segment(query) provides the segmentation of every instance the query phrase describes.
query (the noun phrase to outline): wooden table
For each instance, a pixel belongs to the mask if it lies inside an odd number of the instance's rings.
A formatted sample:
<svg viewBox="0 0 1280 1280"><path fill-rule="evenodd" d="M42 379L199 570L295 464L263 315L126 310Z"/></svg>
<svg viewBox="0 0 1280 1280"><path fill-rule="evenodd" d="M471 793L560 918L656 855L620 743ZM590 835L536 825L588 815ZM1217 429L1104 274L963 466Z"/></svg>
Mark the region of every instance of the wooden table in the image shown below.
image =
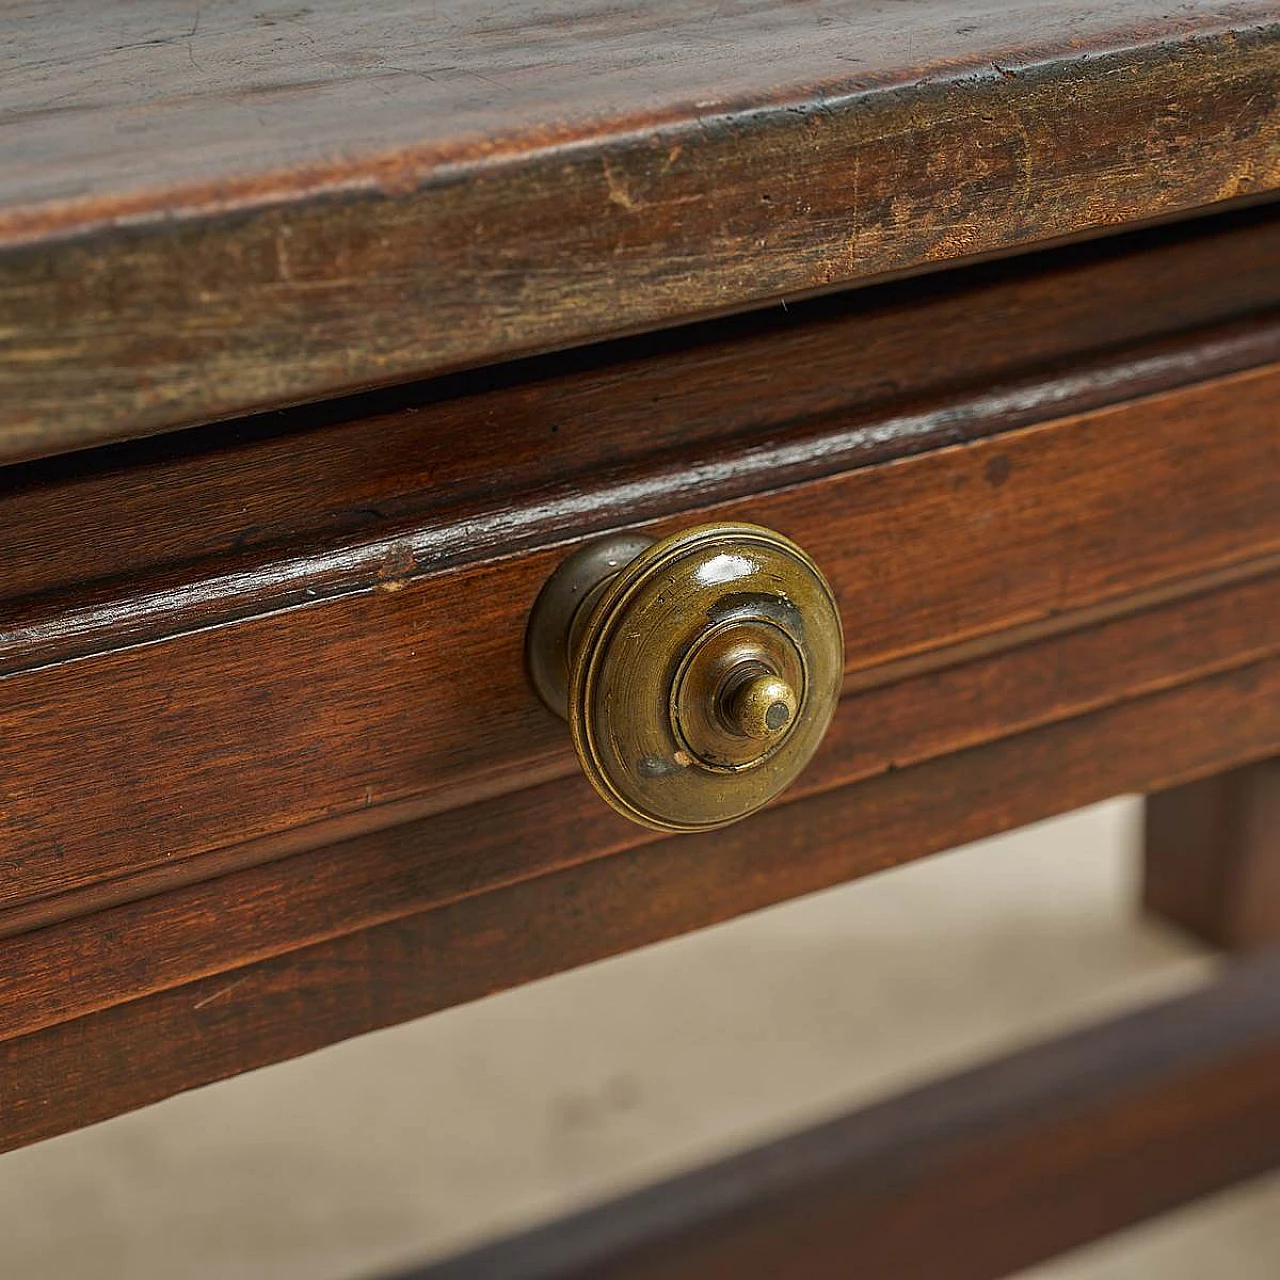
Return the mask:
<svg viewBox="0 0 1280 1280"><path fill-rule="evenodd" d="M1207 4L826 0L588 6L570 3L77 3L0 13L13 61L0 93L0 1150L31 1142L232 1074L1123 792L1151 793L1146 894L1153 909L1232 949L1280 940L1280 22L1274 2ZM565 725L540 702L524 668L525 622L543 583L573 548L621 528L658 536L716 520L763 524L802 545L831 585L845 631L842 697L818 754L778 802L718 831L664 834L619 817L583 779ZM1253 977L1253 1017L1208 1044L1268 1066L1280 1016ZM1275 1090L1253 1098L1251 1155L1222 1159L1214 1186L1280 1158ZM981 1274L1120 1224L1078 1222ZM1197 1183L1123 1211L1123 1222L1207 1188ZM1190 1134L1209 1123L1185 1097Z"/></svg>

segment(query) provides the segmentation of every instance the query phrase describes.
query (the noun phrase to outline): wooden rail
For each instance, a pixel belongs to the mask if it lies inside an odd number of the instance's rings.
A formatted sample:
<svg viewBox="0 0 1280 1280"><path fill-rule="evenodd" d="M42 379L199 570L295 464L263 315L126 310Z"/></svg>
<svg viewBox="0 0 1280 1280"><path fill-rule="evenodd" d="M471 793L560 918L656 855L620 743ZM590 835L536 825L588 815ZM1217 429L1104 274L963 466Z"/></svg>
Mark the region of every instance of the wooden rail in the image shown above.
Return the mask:
<svg viewBox="0 0 1280 1280"><path fill-rule="evenodd" d="M885 1280L982 1280L1003 1275L1280 1164L1280 953L1273 952L1232 972L1208 989L995 1061L547 1226L415 1272L412 1280L765 1280L844 1280L854 1274Z"/></svg>

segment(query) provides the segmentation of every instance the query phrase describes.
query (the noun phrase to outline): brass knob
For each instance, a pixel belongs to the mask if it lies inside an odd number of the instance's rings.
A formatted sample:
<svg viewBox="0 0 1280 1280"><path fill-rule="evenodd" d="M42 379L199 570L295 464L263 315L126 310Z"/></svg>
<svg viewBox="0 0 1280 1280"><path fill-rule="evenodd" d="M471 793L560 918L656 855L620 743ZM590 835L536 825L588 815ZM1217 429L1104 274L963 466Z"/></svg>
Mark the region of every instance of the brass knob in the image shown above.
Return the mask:
<svg viewBox="0 0 1280 1280"><path fill-rule="evenodd" d="M617 535L585 546L566 559L549 578L531 611L526 649L533 684L549 707L568 720L582 768L599 793L618 811L642 825L669 831L702 831L737 820L766 804L789 785L812 757L834 714L843 676L843 638L836 601L820 571L799 547L775 532L745 523L698 526L658 541L634 534Z"/></svg>

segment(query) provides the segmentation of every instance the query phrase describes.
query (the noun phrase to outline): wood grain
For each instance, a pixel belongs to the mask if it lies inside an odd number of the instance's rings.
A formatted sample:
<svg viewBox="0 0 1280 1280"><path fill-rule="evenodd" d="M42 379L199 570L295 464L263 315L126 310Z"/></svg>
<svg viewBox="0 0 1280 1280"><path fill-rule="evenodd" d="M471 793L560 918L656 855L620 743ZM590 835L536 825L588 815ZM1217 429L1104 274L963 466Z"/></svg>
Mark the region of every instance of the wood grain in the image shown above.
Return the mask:
<svg viewBox="0 0 1280 1280"><path fill-rule="evenodd" d="M609 6L441 3L432 12L393 0L353 8L336 0L280 11L244 0L193 10L169 0L105 7L82 0L70 10L0 15L17 58L0 97L0 334L0 457L25 458L787 299L900 273L1271 195L1280 184L1280 128L1276 92L1280 32L1270 0L1168 7L1153 0L1114 0L1063 9L1047 0L932 0L911 7L833 0Z"/></svg>
<svg viewBox="0 0 1280 1280"><path fill-rule="evenodd" d="M306 520L307 495L324 498L327 486L305 486L307 476L288 471L267 493L279 523L245 524L265 481L243 458L205 455L127 475L88 476L17 492L0 506L0 521L14 529L15 577L65 582L8 602L0 632L0 677L292 608L318 605L363 592L388 590L591 533L708 507L955 443L968 443L1018 427L1266 364L1280 358L1280 311L1256 319L1187 334L1016 381L893 405L880 413L823 414L767 432L636 458L626 456L531 488L458 490L445 478L412 491L315 511L316 527L294 530L293 519ZM141 562L139 573L93 580L94 568L115 556ZM225 545L200 555L220 525L225 526ZM360 527L355 536L333 536L328 529L341 523ZM164 558L159 568L145 560L148 553Z"/></svg>
<svg viewBox="0 0 1280 1280"><path fill-rule="evenodd" d="M887 774L794 804L783 804L717 833L665 839L282 955L184 984L0 1044L0 1148L22 1145L226 1076L767 905L1126 791L1156 790L1280 752L1280 662L1271 659ZM485 808L467 827L469 837L518 848L559 828L602 855L622 821L590 800L585 782L574 777ZM456 846L461 874L479 853Z"/></svg>
<svg viewBox="0 0 1280 1280"><path fill-rule="evenodd" d="M616 525L961 441L1280 359L1280 214L1280 208L1216 218L977 267L564 354L0 472L0 526L6 630L22 632L22 649L5 655L6 670L172 633L378 584L391 569L401 579ZM195 591L176 589L217 574L222 584ZM395 548L409 536L412 564Z"/></svg>
<svg viewBox="0 0 1280 1280"><path fill-rule="evenodd" d="M571 773L562 786L543 787L334 843L262 865L262 848L238 846L185 867L166 866L0 913L0 991L0 1041L192 980L651 843L658 835L617 819ZM1097 623L1081 630L1048 635L935 670L928 669L845 698L822 750L787 796L792 802L1279 655L1280 573L1273 572ZM209 878L238 864L250 869Z"/></svg>
<svg viewBox="0 0 1280 1280"><path fill-rule="evenodd" d="M1226 975L1209 989L1044 1043L826 1122L506 1240L403 1274L402 1280L750 1280L840 1280L854 1273L905 1280L991 1280L1280 1165L1280 956L1273 954Z"/></svg>
<svg viewBox="0 0 1280 1280"><path fill-rule="evenodd" d="M392 575L377 589L113 652L13 674L0 681L0 903L11 905L327 820L364 816L370 824L393 821L397 803L442 809L545 779L571 768L564 726L536 701L522 667L527 608L564 549L554 547L402 582ZM834 587L844 617L848 674L955 646L1056 618L1068 630L1071 613L1151 590L1244 564L1280 549L1280 438L1274 430L1280 368L1268 367L875 467L849 471L737 502L685 511L657 529L719 519L753 519L794 538L812 554ZM18 629L10 641L18 650L31 639ZM1204 448L1206 423L1214 424L1213 448Z"/></svg>
<svg viewBox="0 0 1280 1280"><path fill-rule="evenodd" d="M1272 759L1151 796L1147 799L1143 899L1147 909L1215 946L1231 950L1255 950L1280 942L1280 760Z"/></svg>

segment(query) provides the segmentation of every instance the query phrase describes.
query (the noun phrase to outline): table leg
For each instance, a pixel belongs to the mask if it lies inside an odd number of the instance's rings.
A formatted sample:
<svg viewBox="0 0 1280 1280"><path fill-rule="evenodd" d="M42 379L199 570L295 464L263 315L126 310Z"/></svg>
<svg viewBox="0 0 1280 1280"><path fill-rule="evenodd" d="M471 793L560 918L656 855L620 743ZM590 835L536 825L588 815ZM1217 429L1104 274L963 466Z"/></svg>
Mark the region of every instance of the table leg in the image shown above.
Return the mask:
<svg viewBox="0 0 1280 1280"><path fill-rule="evenodd" d="M1186 929L1211 944L1235 952L1280 942L1280 761L1278 757L1152 795L1147 799L1143 898L1146 909Z"/></svg>

